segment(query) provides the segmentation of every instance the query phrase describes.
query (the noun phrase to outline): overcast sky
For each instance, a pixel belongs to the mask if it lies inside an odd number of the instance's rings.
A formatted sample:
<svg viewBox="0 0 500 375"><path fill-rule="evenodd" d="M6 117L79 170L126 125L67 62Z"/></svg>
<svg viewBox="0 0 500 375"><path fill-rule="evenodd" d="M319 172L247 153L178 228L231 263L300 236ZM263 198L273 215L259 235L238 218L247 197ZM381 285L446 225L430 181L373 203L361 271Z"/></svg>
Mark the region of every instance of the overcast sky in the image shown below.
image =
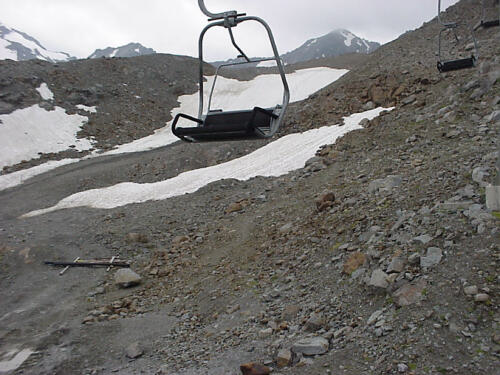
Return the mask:
<svg viewBox="0 0 500 375"><path fill-rule="evenodd" d="M47 49L66 52L79 58L88 57L96 48L115 47L134 42L138 42L159 52L196 56L198 35L206 23L206 18L199 9L196 0L0 0L0 21L9 27L24 31L38 40ZM205 0L206 7L213 13L233 9L265 19L273 29L280 53L292 50L311 38L323 35L337 28L344 28L363 38L383 43L393 40L406 31L417 28L437 15L437 0ZM234 32L247 54L253 56L267 56L271 55L266 35L255 25L242 24ZM205 50L208 61L236 57L227 38L227 33L222 29L207 34ZM442 0L445 8L459 0Z"/></svg>

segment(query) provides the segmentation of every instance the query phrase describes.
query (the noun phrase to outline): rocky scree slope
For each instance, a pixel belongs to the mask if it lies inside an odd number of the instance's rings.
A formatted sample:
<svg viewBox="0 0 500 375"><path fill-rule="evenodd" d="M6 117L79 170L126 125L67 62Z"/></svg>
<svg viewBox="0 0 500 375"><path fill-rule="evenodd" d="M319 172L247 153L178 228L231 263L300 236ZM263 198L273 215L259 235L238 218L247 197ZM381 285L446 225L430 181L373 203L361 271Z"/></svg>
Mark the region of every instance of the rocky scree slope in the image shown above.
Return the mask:
<svg viewBox="0 0 500 375"><path fill-rule="evenodd" d="M498 299L499 219L485 208L484 185L493 182L498 151L500 84L500 60L498 56L498 28L478 32L483 54L480 68L442 75L436 74L434 50L437 26L434 21L380 49L365 65L292 109L287 124L298 131L337 122L340 117L376 105L395 105L395 109L372 121L364 121L365 129L349 133L335 144L323 147L304 169L279 178L256 178L246 182L218 181L192 194L169 200L132 205L111 210L71 210L23 222L5 240L6 246L21 249L38 237L36 233L26 234L31 224L43 226L54 220L72 234L66 234L68 257L81 255L83 243L88 256L116 253L133 261L133 267L142 277L142 283L133 289L119 289L111 275L93 273L77 285L88 293L77 303L77 325L58 330L60 323L49 325L52 333L36 347L40 354L29 359L20 371L27 373L139 373L143 371L160 374L240 374L239 364L252 361L272 367L275 374L496 374L500 347ZM13 252L3 250L3 275L29 274L31 267ZM34 257L58 253L47 245L58 240L46 236ZM38 325L2 335L5 342L24 334L33 337ZM160 335L157 316L167 317L173 324ZM471 2L462 1L449 12L472 12ZM124 339L124 331L139 324L142 334ZM137 341L141 349L132 361L126 348ZM72 355L56 358L48 354L63 348ZM85 225L76 225L78 216L85 217ZM145 172L149 166L138 164Z"/></svg>
<svg viewBox="0 0 500 375"><path fill-rule="evenodd" d="M215 367L237 374L237 366L221 353L238 353L238 360L250 359L274 367L276 373L298 374L347 373L397 374L495 374L500 347L498 303L499 220L484 208L484 186L494 181L498 147L500 86L497 30L484 30L479 33L484 58L479 69L441 75L435 74L434 37L437 28L434 21L383 48L361 69L309 99L297 115L305 116L296 129L306 129L326 122L335 123L337 115L375 105L393 105L397 108L364 125L366 129L350 133L334 145L323 147L304 169L277 179L256 178L248 182L223 181L211 185L188 197L163 202L154 210L132 209L137 221L157 224L141 228L145 245L127 243L127 210L115 210L106 218L110 234L103 233L103 243L134 253L145 248L151 249L137 258L145 281L143 287L115 304L134 317L137 306L150 312L167 305L178 322L177 328L152 346L147 356L166 363L157 373L211 373ZM85 321L87 325L113 316L112 296L100 295ZM162 225L158 220L165 211L179 213ZM467 10L468 2L461 2L449 12ZM112 279L104 287L113 291Z"/></svg>
<svg viewBox="0 0 500 375"><path fill-rule="evenodd" d="M6 114L18 109L37 104L49 110L57 106L64 108L68 114L77 113L90 119L82 128L79 137L93 137L96 141L95 147L104 150L152 134L154 130L163 127L171 118L170 111L178 105L177 98L181 95L194 93L197 89L197 81L198 61L193 58L170 55L157 54L130 58L80 60L56 64L40 61L0 61L0 114ZM49 154L43 155L38 159L25 162L4 171L8 172L38 164L50 159L83 156L73 151L69 150L55 155ZM54 95L54 100L44 101L36 90L42 83L46 83ZM91 107L96 106L97 113L90 113L77 107L81 104ZM206 71L213 74L213 68L207 64Z"/></svg>

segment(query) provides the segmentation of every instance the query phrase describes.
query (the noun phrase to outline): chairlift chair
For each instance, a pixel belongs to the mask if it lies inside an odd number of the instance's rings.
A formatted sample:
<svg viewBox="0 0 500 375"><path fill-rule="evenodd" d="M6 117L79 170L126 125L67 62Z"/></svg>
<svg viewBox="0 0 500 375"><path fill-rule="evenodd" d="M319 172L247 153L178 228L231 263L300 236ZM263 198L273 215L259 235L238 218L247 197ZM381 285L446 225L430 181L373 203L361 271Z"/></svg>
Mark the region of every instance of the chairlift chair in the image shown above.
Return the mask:
<svg viewBox="0 0 500 375"><path fill-rule="evenodd" d="M209 23L202 31L199 38L199 102L198 117L180 113L175 116L172 126L172 133L183 141L192 142L201 142L223 140L240 140L272 137L278 130L283 120L289 101L290 95L283 64L280 58L272 32L268 24L261 18L244 14L233 10L221 13L212 13L207 10L203 0L198 0L199 7L204 14L209 17ZM262 62L263 61L275 61L280 75L284 90L281 103L272 108L255 107L251 109L226 111L211 108L213 94L218 75L221 69L229 66ZM217 68L209 95L207 112L204 114L204 82L203 59L203 41L205 33L212 27L223 27L227 29L232 43L244 61L222 64ZM232 29L241 23L247 21L255 21L263 25L267 32L274 55L274 58L250 59L236 43ZM195 127L182 127L177 125L181 118L196 123Z"/></svg>
<svg viewBox="0 0 500 375"><path fill-rule="evenodd" d="M438 53L438 58L437 67L440 72L447 72L475 67L479 55L478 46L473 31L469 29L474 45L475 53L471 54L471 56L466 58L451 59L445 60L442 55L442 45L443 33L450 31L453 33L457 44L460 42L457 34L457 30L461 25L456 22L444 22L441 17L441 0L438 0L438 21L443 26L439 34Z"/></svg>
<svg viewBox="0 0 500 375"><path fill-rule="evenodd" d="M498 18L490 20L486 20L486 0L482 0L481 3L482 9L481 20L479 26L479 27L488 28L498 26L500 25L500 3L498 6Z"/></svg>

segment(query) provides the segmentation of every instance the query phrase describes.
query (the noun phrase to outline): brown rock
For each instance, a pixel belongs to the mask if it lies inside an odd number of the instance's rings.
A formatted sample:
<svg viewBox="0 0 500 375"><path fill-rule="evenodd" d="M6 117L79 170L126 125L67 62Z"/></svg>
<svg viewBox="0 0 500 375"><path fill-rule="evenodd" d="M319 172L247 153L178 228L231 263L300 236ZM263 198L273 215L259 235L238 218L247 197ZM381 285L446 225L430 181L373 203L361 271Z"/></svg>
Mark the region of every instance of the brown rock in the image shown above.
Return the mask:
<svg viewBox="0 0 500 375"><path fill-rule="evenodd" d="M332 206L335 200L335 195L333 192L329 191L324 191L316 201L316 206L318 210L318 211L322 211Z"/></svg>
<svg viewBox="0 0 500 375"><path fill-rule="evenodd" d="M323 314L319 313L313 313L307 321L305 325L305 329L309 332L313 332L317 331L325 326L326 322L326 320Z"/></svg>
<svg viewBox="0 0 500 375"><path fill-rule="evenodd" d="M248 363L240 366L240 369L243 375L269 375L270 373L270 368L266 366L256 363Z"/></svg>
<svg viewBox="0 0 500 375"><path fill-rule="evenodd" d="M364 264L366 260L366 256L363 253L359 252L353 252L349 257L343 266L343 273L350 275Z"/></svg>
<svg viewBox="0 0 500 375"><path fill-rule="evenodd" d="M278 368L282 368L288 366L292 361L292 352L288 349L283 349L279 351L279 352L276 360Z"/></svg>
<svg viewBox="0 0 500 375"><path fill-rule="evenodd" d="M400 307L409 305L414 304L420 301L422 297L423 292L427 285L427 282L423 279L419 279L417 282L412 284L408 283L404 285L394 292L393 296L395 299L395 303Z"/></svg>
<svg viewBox="0 0 500 375"><path fill-rule="evenodd" d="M172 242L173 246L178 246L184 243L189 241L189 237L184 235L185 236L177 236L173 238Z"/></svg>
<svg viewBox="0 0 500 375"><path fill-rule="evenodd" d="M142 243L146 243L149 241L146 235L141 233L138 233L132 232L127 234L127 241L130 242Z"/></svg>
<svg viewBox="0 0 500 375"><path fill-rule="evenodd" d="M289 305L285 307L282 313L282 320L287 321L292 321L297 315L301 309L300 306L296 305Z"/></svg>
<svg viewBox="0 0 500 375"><path fill-rule="evenodd" d="M244 208L242 204L240 202L236 202L229 205L229 206L225 211L226 214L230 214L231 213L240 211Z"/></svg>

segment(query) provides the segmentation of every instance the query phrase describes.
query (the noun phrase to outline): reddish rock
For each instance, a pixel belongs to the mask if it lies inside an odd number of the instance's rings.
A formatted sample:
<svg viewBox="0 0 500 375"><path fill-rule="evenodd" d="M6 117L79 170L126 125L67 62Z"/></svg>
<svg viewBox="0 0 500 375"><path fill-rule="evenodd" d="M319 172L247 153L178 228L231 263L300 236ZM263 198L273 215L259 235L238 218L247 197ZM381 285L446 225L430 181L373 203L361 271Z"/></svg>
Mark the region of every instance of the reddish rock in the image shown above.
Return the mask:
<svg viewBox="0 0 500 375"><path fill-rule="evenodd" d="M326 191L321 194L321 195L316 201L316 206L318 210L318 211L322 211L332 206L335 200L335 194L330 191Z"/></svg>
<svg viewBox="0 0 500 375"><path fill-rule="evenodd" d="M266 366L256 363L248 363L240 366L240 369L243 375L269 375L270 373L270 368Z"/></svg>
<svg viewBox="0 0 500 375"><path fill-rule="evenodd" d="M366 260L366 256L363 253L359 252L353 252L349 257L343 266L343 273L350 275L364 264Z"/></svg>
<svg viewBox="0 0 500 375"><path fill-rule="evenodd" d="M409 283L404 285L394 292L393 296L395 299L395 303L400 307L414 304L421 301L423 292L427 285L427 283L424 279L420 279L415 283L411 284Z"/></svg>

